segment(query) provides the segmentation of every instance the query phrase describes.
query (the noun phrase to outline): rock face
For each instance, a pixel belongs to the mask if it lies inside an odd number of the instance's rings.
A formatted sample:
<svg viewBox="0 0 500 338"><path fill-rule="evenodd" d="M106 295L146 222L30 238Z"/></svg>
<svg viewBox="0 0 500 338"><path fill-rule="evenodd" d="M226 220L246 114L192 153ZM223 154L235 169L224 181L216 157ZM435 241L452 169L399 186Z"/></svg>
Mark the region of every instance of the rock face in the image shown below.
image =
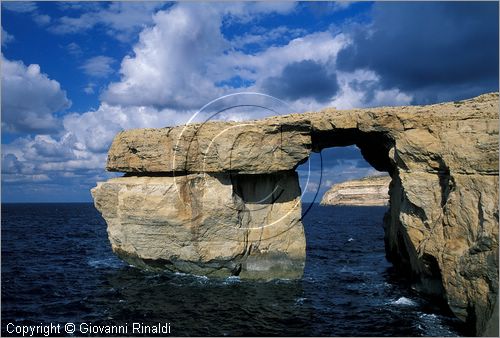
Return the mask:
<svg viewBox="0 0 500 338"><path fill-rule="evenodd" d="M391 180L390 176L371 176L360 179L348 181L334 185L322 196L321 205L359 206L385 206L389 204L389 185Z"/></svg>
<svg viewBox="0 0 500 338"><path fill-rule="evenodd" d="M124 131L117 135L108 154L107 170L130 173L171 172L179 173L192 172L232 172L256 174L291 170L295 168L299 162L306 160L310 153L311 145L310 124L300 120L289 119L285 117L275 122L268 120L249 123L223 122L210 122L170 128L156 129L143 129Z"/></svg>
<svg viewBox="0 0 500 338"><path fill-rule="evenodd" d="M474 327L477 334L498 334L497 308L498 302L498 172L499 165L498 92L463 101L425 106L395 107L347 110L326 109L319 112L282 116L249 122L218 122L169 128L124 131L116 136L109 152L107 170L130 173L124 177L101 183L92 191L96 206L106 219L113 251L134 264L156 268L215 275L233 274L248 278L278 278L293 270L292 277L300 277L305 255L305 243L300 216L300 191L294 169L308 158L309 154L328 147L357 145L365 159L377 170L388 172L391 177L389 210L384 218L386 256L401 271L410 276L419 290L445 300L456 316Z"/></svg>
<svg viewBox="0 0 500 338"><path fill-rule="evenodd" d="M131 264L145 268L185 272L210 276L225 276L238 275L244 278L300 278L303 272L305 257L305 239L301 221L300 192L297 175L293 170L269 175L192 174L183 176L136 177L132 176L112 179L92 189L96 207L101 211L108 224L108 232L113 251ZM281 186L287 189L274 189Z"/></svg>

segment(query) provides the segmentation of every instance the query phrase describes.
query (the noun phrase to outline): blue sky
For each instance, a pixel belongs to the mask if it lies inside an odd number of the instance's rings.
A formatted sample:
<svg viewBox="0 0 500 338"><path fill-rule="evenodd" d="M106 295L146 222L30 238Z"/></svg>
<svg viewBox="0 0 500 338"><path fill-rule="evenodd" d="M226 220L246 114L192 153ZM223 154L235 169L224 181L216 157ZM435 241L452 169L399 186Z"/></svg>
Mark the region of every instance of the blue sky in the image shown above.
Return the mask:
<svg viewBox="0 0 500 338"><path fill-rule="evenodd" d="M184 123L205 104L221 96L242 91L260 92L274 96L288 103L279 113L311 111L329 106L344 108L433 103L463 99L498 90L498 2L329 2L307 3L286 2L226 3L120 2L3 2L2 7L2 202L58 202L91 201L89 190L95 183L117 175L105 172L106 153L114 135L121 130L144 127L162 127ZM318 154L311 158L311 177L307 200L319 186L320 196L331 183L375 173L354 147L324 150L323 155L323 181L319 183L320 163ZM264 116L262 112L247 109L224 115L222 119L246 119ZM298 169L302 175L307 172L307 164Z"/></svg>

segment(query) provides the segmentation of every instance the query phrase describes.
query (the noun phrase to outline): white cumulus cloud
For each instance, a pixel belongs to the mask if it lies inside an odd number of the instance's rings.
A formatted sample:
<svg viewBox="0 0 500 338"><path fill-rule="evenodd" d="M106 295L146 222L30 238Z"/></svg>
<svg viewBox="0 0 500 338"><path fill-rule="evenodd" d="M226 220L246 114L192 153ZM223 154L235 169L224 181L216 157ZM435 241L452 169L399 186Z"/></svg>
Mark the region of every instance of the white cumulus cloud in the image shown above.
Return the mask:
<svg viewBox="0 0 500 338"><path fill-rule="evenodd" d="M143 30L138 43L134 48L134 54L123 59L120 70L121 78L119 82L111 83L101 99L111 105L132 106L150 106L182 110L197 108L217 97L243 88L232 88L230 82L237 77L249 84L242 89L261 91L262 82L268 77L278 75L290 63L306 60L316 61L326 66L334 63L336 55L346 44L346 40L342 34L334 35L330 32L319 32L295 38L283 46L273 46L255 54L240 52L235 48L253 40L249 37L235 39L234 45L222 35L221 26L228 16L236 21L240 13L248 20L249 11L244 11L248 6L231 6L225 8L210 4L206 5L180 4L168 10L158 12L153 18L154 26ZM254 14L259 8L266 11L279 10L291 10L289 4L285 9L264 6L253 10ZM273 39L278 34L287 34L286 30L281 28L272 32ZM301 33L295 30L294 35Z"/></svg>
<svg viewBox="0 0 500 338"><path fill-rule="evenodd" d="M182 3L154 14L153 26L143 30L131 56L127 56L122 60L120 68L121 77L118 82L111 83L100 98L109 105L128 106L143 106L177 110L181 115L183 110L196 109L216 98L226 94L243 90L269 93L271 78L273 84L272 88L276 88L280 81L288 81L279 92L275 90L281 99L288 99L294 111L314 110L327 106L336 106L340 108L364 107L380 104L407 104L412 98L396 89L381 91L376 74L370 74L370 86L367 86L366 74L360 71L339 74L337 79L336 60L338 53L351 43L348 37L341 33L328 30L308 34L304 31L296 30L289 32L282 26L265 33L257 34L237 36L228 41L220 29L226 21L251 20L259 10L268 11L278 10L289 11L293 10L292 6L274 7L269 5L255 8L246 4L234 4L224 7L213 4L197 5ZM328 75L320 78L332 90L320 97L313 95L302 89L306 84L299 81L311 81L311 74L307 74L309 67L297 67L301 64L313 64L318 72L323 72ZM261 44L265 41L277 39L280 34L293 38L285 45L272 45L255 53L246 52L240 48L251 43ZM315 86L321 86L319 79ZM299 68L303 69L302 75Z"/></svg>
<svg viewBox="0 0 500 338"><path fill-rule="evenodd" d="M62 90L60 84L56 81L51 79L45 74L41 72L39 65L33 64L27 66L19 61L11 61L2 56L2 100L1 104L2 112L2 129L12 132L39 133L46 133L58 131L60 128L60 123L53 114L69 107L71 103L66 96L66 92Z"/></svg>
<svg viewBox="0 0 500 338"><path fill-rule="evenodd" d="M220 31L221 14L216 11L213 7L205 4L198 4L194 6L190 4L180 4L167 11L160 11L154 17L154 27L146 28L140 35L139 43L134 47L134 56L124 58L121 64L121 71L122 77L120 82L112 83L102 97L108 103L118 105L131 105L179 108L189 108L198 107L224 93L222 89L216 87L212 77L207 72L214 57L221 55L229 46Z"/></svg>

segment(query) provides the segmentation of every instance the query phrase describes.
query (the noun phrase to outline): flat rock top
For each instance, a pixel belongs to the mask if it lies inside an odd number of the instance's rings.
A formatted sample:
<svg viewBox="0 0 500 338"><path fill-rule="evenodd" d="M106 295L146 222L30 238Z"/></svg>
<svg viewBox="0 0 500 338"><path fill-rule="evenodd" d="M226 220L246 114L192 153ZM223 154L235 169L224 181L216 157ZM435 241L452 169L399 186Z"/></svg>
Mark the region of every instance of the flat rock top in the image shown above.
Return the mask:
<svg viewBox="0 0 500 338"><path fill-rule="evenodd" d="M108 153L107 170L132 173L213 172L264 173L295 169L297 165L305 161L312 151L318 151L326 147L355 144L365 135L382 135L389 141L384 146L388 152L392 146L397 153L400 166L415 170L435 171L452 169L465 173L498 174L498 121L499 99L498 93L489 93L467 100L423 106L384 107L364 109L338 110L329 108L321 111L278 116L255 121L235 122L214 122L156 129L139 129L123 131L116 136Z"/></svg>

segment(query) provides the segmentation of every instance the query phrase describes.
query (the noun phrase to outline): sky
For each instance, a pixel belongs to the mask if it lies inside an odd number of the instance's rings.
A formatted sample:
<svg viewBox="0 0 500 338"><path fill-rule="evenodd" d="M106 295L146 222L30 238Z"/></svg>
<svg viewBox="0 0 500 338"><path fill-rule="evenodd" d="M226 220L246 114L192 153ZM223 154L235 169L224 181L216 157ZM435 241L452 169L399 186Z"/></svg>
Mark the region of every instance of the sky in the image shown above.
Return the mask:
<svg viewBox="0 0 500 338"><path fill-rule="evenodd" d="M108 148L118 131L134 128L171 126L185 123L204 106L221 97L242 92L262 93L262 96L237 96L258 105L264 97L274 109L264 111L254 107L228 110L216 119L245 120L275 114L310 111L327 107L348 108L426 104L470 98L486 92L498 91L499 35L498 2L226 2L190 3L158 2L13 2L1 1L1 133L2 202L91 202L90 190L96 183L118 175L104 170ZM355 146L322 150L298 169L306 200L311 201L317 190L319 198L331 184L376 173L363 159ZM196 116L202 120L209 113L207 109ZM234 101L216 101L230 106ZM304 183L309 174L309 186Z"/></svg>

